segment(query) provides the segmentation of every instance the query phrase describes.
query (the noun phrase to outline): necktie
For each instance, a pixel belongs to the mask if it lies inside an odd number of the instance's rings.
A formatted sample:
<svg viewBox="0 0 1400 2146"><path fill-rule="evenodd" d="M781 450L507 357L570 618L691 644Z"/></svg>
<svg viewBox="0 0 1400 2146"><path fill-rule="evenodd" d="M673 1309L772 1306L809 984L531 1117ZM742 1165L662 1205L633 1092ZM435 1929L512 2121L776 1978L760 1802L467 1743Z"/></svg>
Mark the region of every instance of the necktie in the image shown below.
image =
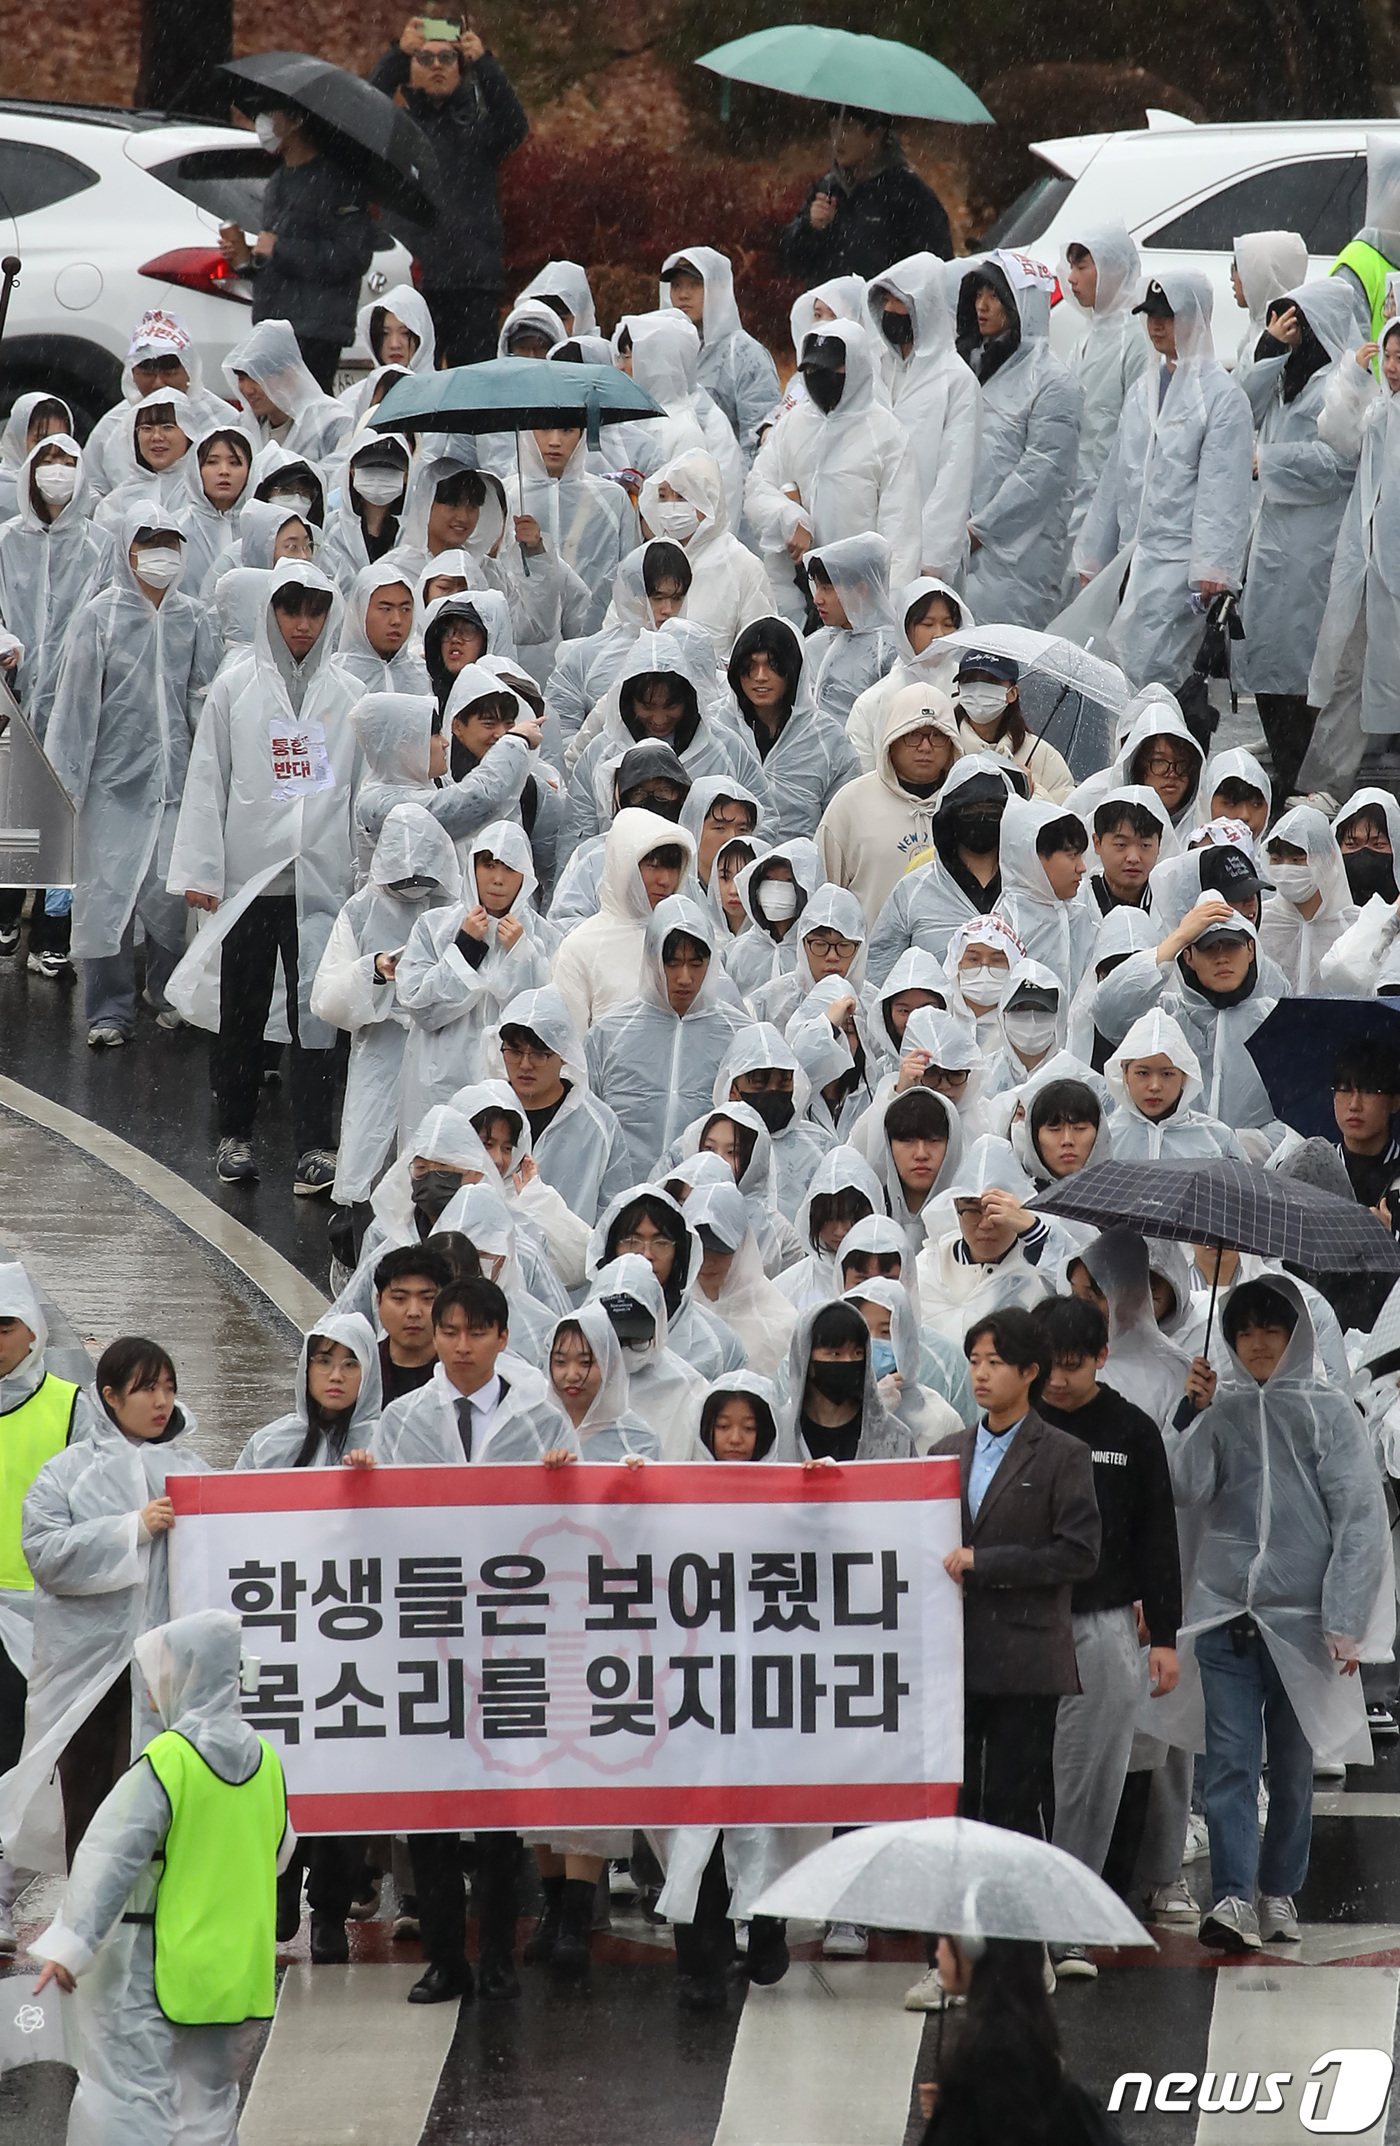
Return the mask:
<svg viewBox="0 0 1400 2146"><path fill-rule="evenodd" d="M469 1397L458 1398L455 1404L459 1433L465 1460L470 1463L472 1456L472 1403Z"/></svg>

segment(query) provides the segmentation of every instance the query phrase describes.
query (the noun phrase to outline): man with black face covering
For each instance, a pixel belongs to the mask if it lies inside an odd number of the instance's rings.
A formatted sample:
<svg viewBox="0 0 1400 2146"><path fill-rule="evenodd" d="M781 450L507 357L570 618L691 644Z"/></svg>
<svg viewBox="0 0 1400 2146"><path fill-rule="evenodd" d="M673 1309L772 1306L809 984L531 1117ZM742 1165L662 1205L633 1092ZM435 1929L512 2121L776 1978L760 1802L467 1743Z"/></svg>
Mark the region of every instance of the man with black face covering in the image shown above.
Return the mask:
<svg viewBox="0 0 1400 2146"><path fill-rule="evenodd" d="M628 748L617 763L613 786L614 812L637 806L677 825L692 785L692 776L669 743L651 741ZM565 930L597 912L606 838L605 831L580 842L560 874L549 910L550 920Z"/></svg>
<svg viewBox="0 0 1400 2146"><path fill-rule="evenodd" d="M915 865L900 879L881 909L870 940L865 980L879 986L903 953L916 946L942 961L956 928L973 917L991 913L1001 894L999 847L1001 817L1009 796L1029 794L1026 773L1014 762L991 755L968 755L954 765L946 779L933 825L933 854L926 863Z"/></svg>
<svg viewBox="0 0 1400 2146"><path fill-rule="evenodd" d="M593 1242L601 1241L601 1257L590 1256L590 1271L597 1273L622 1256L635 1255L647 1260L664 1296L667 1324L666 1347L707 1380L744 1367L747 1360L743 1345L725 1322L686 1288L699 1264L699 1248L678 1204L657 1185L634 1186L601 1220Z"/></svg>

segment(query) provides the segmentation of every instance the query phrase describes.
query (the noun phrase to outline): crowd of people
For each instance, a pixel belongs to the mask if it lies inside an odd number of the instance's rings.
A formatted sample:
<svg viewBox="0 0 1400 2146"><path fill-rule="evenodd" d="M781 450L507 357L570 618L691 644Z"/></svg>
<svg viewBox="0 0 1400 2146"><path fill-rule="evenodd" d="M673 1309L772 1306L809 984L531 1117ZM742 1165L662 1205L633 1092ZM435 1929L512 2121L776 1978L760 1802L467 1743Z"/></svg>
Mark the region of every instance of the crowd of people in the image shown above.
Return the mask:
<svg viewBox="0 0 1400 2146"><path fill-rule="evenodd" d="M298 1195L328 1197L332 1309L307 1335L288 1410L248 1440L239 1468L800 1462L814 1468L946 1452L961 1462L966 1814L1051 1838L1159 1920L1232 1954L1298 1938L1314 1780L1395 1735L1393 1476L1400 1476L1400 1322L1385 1275L1297 1274L1258 1256L1088 1229L1042 1203L1095 1163L1248 1161L1400 1222L1400 1058L1384 1001L1400 993L1400 805L1386 787L1355 787L1367 743L1390 733L1400 341L1387 226L1312 281L1296 234L1242 233L1235 250L1246 328L1232 369L1217 356L1208 284L1189 269L1147 274L1125 228L1101 224L1067 245L1057 278L1019 252L948 261L928 250L809 288L793 307L794 375L742 327L726 256L684 243L659 262L658 304L600 331L585 270L551 261L492 325L499 354L623 368L663 413L614 427L468 435L374 426L385 393L460 352L472 279L442 236L419 291L395 287L358 314L370 370L341 395L265 294L214 386L174 313L137 323L120 403L81 444L58 397L21 396L4 427L0 594L12 689L77 810L75 888L39 896L27 921L33 990L80 970L89 1046L154 1050L182 1023L209 1030L220 1181L252 1182L264 1073L288 1047ZM0 1939L25 1870L69 1869L67 1902L34 1951L70 1982L125 1945L113 2003L141 2017L125 2082L172 2058L145 1928L122 1931L123 1904L189 1782L169 1753L145 1775L152 1632L165 1626L170 1474L201 1468L171 1357L156 1340L115 1342L84 1389L47 1372L42 1307L20 1268L0 1269ZM742 1924L752 1981L786 1971L785 1929L750 1912L767 1878L810 1837L731 1827L650 1841L586 1830L530 1838L545 1904L525 1960L581 1977L607 1867L632 1856L674 1925L682 2001L721 2005ZM421 1934L426 1965L409 2001L515 1997L521 1838L481 1833L470 1852L481 1965L468 1967L462 1842L418 1834L396 1853L401 1936ZM1036 732L1001 627L1083 626L1125 678L1102 753ZM1249 1040L1289 995L1374 1004L1373 1028L1330 1063L1331 1141L1280 1117ZM266 1826L277 1797L241 1722L217 1625L199 1714L200 1637L165 1641L162 1712ZM375 1843L282 1836L275 1934L295 1934L307 1885L314 1962L347 1958L346 1920L373 1898ZM1211 751L1211 711L1187 691L1208 617L1239 598L1236 674L1254 695L1268 749ZM883 122L870 124L865 192L925 215ZM979 1955L964 1944L909 1991L914 2009L958 2002ZM820 187L801 213L815 249L850 206ZM1066 359L1047 340L1052 301L1083 321ZM1183 1866L1209 1852L1211 1906L1202 1918ZM0 913L0 956L21 951L20 893ZM867 1933L834 1923L825 1952L860 1958ZM1093 1976L1083 1949L1058 1946L1048 1974ZM266 129L304 173L294 113ZM81 2091L121 2099L112 2055ZM219 2041L201 2091L227 2091Z"/></svg>

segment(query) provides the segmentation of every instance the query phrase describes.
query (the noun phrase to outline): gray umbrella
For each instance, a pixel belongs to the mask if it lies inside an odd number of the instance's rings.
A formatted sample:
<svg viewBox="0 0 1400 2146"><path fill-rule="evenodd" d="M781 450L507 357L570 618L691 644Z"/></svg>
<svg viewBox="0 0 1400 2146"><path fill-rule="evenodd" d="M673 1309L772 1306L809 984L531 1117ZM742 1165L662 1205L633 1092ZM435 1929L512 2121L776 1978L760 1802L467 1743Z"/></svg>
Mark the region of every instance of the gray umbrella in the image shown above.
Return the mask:
<svg viewBox="0 0 1400 2146"><path fill-rule="evenodd" d="M232 78L237 106L248 113L293 107L312 116L338 160L362 178L372 199L420 224L431 225L437 218L440 180L433 149L410 115L367 81L331 63L301 52L263 53L223 64L221 72Z"/></svg>

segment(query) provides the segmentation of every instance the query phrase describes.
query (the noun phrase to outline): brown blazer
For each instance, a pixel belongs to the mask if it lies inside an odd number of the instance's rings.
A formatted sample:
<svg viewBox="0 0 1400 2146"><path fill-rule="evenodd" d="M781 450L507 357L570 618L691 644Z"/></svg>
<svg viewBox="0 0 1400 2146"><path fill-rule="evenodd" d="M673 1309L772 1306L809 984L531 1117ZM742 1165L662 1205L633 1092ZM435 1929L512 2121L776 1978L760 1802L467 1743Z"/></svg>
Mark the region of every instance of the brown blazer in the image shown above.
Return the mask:
<svg viewBox="0 0 1400 2146"><path fill-rule="evenodd" d="M967 1490L977 1428L948 1435L932 1450L959 1456L963 1542L975 1550L975 1563L963 1580L963 1623L966 1690L986 1694L1060 1694L1080 1691L1070 1615L1072 1585L1093 1575L1098 1563L1101 1531L1089 1446L1046 1422L1031 1408L985 1492L975 1522L968 1511Z"/></svg>

